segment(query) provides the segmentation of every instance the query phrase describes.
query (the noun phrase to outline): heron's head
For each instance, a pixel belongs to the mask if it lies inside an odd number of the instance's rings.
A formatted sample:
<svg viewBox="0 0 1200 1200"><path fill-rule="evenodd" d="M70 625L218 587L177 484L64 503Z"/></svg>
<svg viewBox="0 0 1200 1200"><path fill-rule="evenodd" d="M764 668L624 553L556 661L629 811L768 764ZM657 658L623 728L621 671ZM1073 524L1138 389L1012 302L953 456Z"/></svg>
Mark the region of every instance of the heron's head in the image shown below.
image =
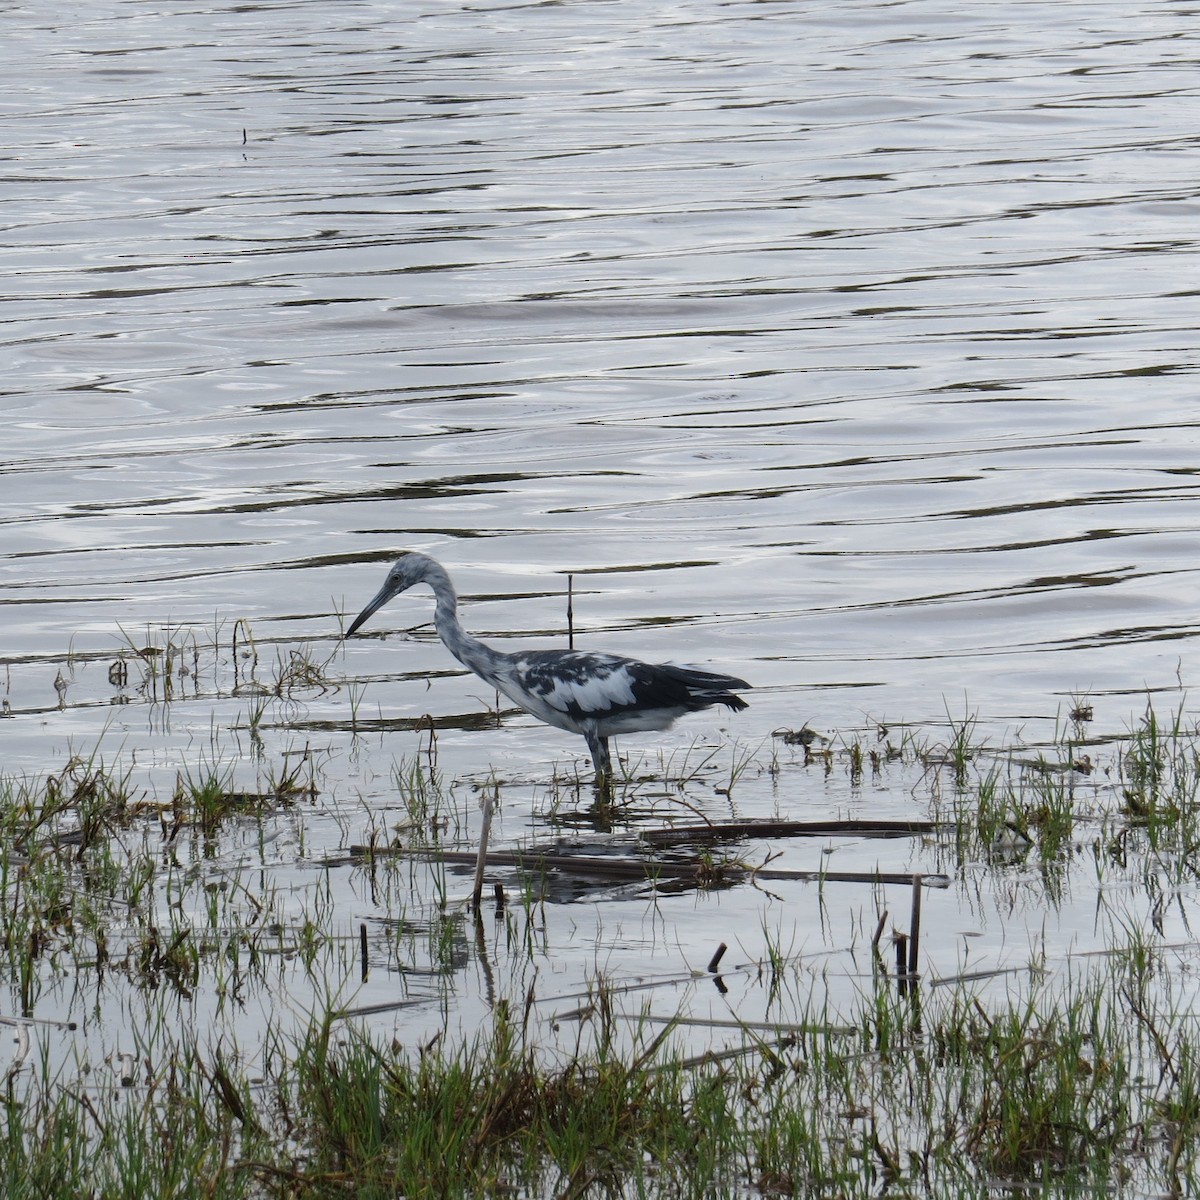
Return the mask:
<svg viewBox="0 0 1200 1200"><path fill-rule="evenodd" d="M350 637L363 625L368 618L391 599L419 582L425 581L433 560L419 553L410 553L402 556L392 565L380 590L368 603L345 631L343 637Z"/></svg>

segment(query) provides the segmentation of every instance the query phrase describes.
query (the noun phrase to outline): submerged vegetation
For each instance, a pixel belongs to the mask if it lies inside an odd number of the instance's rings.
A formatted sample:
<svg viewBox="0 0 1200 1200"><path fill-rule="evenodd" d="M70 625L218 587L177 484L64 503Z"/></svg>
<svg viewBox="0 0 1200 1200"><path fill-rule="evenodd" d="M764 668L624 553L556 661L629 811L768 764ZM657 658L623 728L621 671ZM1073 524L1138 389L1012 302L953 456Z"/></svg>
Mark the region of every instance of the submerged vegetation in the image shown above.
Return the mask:
<svg viewBox="0 0 1200 1200"><path fill-rule="evenodd" d="M147 759L128 747L73 750L44 773L0 778L0 1023L13 1034L5 1074L0 1194L14 1199L68 1195L189 1197L982 1195L1003 1187L1037 1195L1194 1194L1200 1189L1200 1044L1195 1015L1200 944L1190 930L1200 851L1200 735L1182 705L1165 717L1150 706L1128 731L1095 736L1092 705L1078 697L1053 738L1040 745L988 746L969 712L931 733L883 726L836 736L782 729L765 745L707 744L625 760L616 793L599 806L569 768L530 781L449 774L433 719L396 724L417 740L366 799L329 783L330 729L355 745L371 726L360 687L344 687L308 653L263 653L239 621L223 675L191 634L132 641L107 672L115 695L159 710L187 702L235 706L199 749ZM486 905L472 905L467 887L484 801L498 813ZM782 788L817 793L830 820L793 821L778 799ZM307 703L335 696L344 713L310 719Z"/></svg>

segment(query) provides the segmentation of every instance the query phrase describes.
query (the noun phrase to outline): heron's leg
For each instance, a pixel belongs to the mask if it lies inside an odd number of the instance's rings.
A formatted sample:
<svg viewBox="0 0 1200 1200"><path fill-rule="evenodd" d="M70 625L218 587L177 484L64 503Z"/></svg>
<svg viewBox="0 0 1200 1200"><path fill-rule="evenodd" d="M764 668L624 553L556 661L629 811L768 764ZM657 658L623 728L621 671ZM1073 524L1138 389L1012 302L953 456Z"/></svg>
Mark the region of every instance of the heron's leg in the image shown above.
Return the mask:
<svg viewBox="0 0 1200 1200"><path fill-rule="evenodd" d="M593 731L588 731L585 736L592 758L596 774L597 783L604 787L612 783L612 769L611 760L607 738L601 737Z"/></svg>

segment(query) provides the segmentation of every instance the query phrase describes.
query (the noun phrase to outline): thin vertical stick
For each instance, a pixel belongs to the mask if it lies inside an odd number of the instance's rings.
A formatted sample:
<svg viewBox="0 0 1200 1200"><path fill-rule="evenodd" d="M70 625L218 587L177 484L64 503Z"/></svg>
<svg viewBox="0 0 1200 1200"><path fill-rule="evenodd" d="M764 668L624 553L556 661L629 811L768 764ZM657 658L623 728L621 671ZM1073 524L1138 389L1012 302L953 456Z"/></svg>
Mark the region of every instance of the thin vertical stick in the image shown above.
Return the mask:
<svg viewBox="0 0 1200 1200"><path fill-rule="evenodd" d="M574 616L573 603L573 574L568 574L567 612L568 634L568 649L574 649L574 631L573 620Z"/></svg>
<svg viewBox="0 0 1200 1200"><path fill-rule="evenodd" d="M493 810L493 796L489 794L484 797L483 808L483 817L480 835L480 841L476 865L472 902L476 913L480 908L487 849Z"/></svg>
<svg viewBox="0 0 1200 1200"><path fill-rule="evenodd" d="M910 937L908 951L908 973L915 978L917 971L920 933L922 891L922 877L921 873L914 873L912 880L912 903L910 925Z"/></svg>
<svg viewBox="0 0 1200 1200"><path fill-rule="evenodd" d="M368 978L368 935L366 923L360 923L360 947L361 969L361 981L365 983Z"/></svg>

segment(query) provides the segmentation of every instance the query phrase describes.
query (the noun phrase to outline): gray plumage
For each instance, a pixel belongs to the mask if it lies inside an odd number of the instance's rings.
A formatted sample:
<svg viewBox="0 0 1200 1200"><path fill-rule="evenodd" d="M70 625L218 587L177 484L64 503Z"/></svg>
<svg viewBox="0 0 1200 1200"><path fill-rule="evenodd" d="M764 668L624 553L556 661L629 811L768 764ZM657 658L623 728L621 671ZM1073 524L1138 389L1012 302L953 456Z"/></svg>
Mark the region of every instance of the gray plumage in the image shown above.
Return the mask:
<svg viewBox="0 0 1200 1200"><path fill-rule="evenodd" d="M428 584L436 595L435 624L438 635L457 660L525 711L552 726L585 737L600 785L610 783L612 770L608 739L623 733L665 730L684 714L721 704L736 712L748 706L734 691L752 686L737 677L669 664L651 664L614 654L572 650L552 650L505 653L493 649L465 631L457 617L457 595L448 574L439 563L425 555L414 553L403 555L389 571L383 587L351 623L344 636L352 636L372 614L395 596L419 583Z"/></svg>

